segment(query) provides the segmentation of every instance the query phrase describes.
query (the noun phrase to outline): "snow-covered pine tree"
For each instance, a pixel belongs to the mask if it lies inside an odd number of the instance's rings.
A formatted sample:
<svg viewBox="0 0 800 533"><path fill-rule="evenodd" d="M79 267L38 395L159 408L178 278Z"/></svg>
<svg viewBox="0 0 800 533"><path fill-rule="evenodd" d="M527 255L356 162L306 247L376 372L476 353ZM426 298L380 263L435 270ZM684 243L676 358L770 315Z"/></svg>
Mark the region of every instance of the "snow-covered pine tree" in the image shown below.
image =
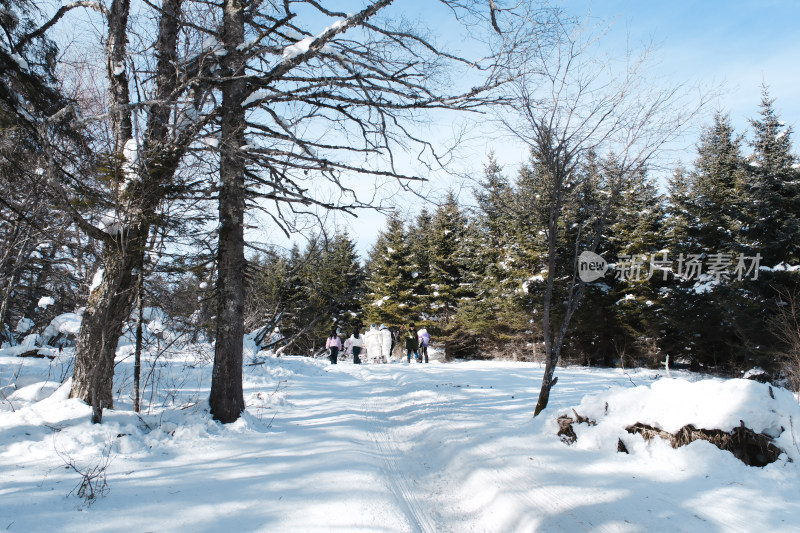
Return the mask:
<svg viewBox="0 0 800 533"><path fill-rule="evenodd" d="M494 353L505 353L516 344L523 345L531 339L523 333L528 329L528 319L521 304L519 280L509 274L508 260L515 246L512 224L513 190L511 184L492 153L483 169L483 179L479 181L474 193L476 208L464 237L466 243L462 248L466 254L463 265L463 281L470 297L462 302L456 316L459 326L469 337L462 348L466 355L487 357Z"/></svg>
<svg viewBox="0 0 800 533"><path fill-rule="evenodd" d="M612 191L609 187L609 171L614 169L613 160L605 161L593 151L589 151L576 171L578 175L577 186L565 198L565 219L572 222L564 228L564 246L561 255L565 257L563 267L567 273L574 267L565 260L574 259L576 247L581 251L591 249L591 239L597 224L604 224L603 237L599 242L596 252L612 263L615 259L608 238L611 231L608 227L608 221L613 220L615 206L611 202ZM607 273L605 277L585 286L584 293L584 304L576 309L569 337L565 338L564 356L580 363L589 365L600 360L609 365L613 365L616 353L615 342L621 329L615 312L610 312L617 299L612 289L613 283L613 274ZM619 200L618 191L614 199Z"/></svg>
<svg viewBox="0 0 800 533"><path fill-rule="evenodd" d="M33 327L44 327L55 315L85 305L85 298L80 287L88 281L82 264L94 265L91 248L76 231L69 216L52 207L60 201L48 187L48 177L42 170L48 166L42 143L58 144L60 152L75 156L73 170L77 170L87 152L82 137L69 121L71 114L59 111L72 109L68 91L56 78L56 60L60 50L38 26L44 13L37 3L27 0L1 0L0 7L0 187L4 192L0 206L0 340L16 342ZM54 297L55 303L44 309L37 305L42 296ZM16 331L18 323L23 317L33 321L35 326L26 321L21 331ZM72 207L84 213L85 205L77 202Z"/></svg>
<svg viewBox="0 0 800 533"><path fill-rule="evenodd" d="M533 276L541 274L547 270L547 245L546 241L547 209L551 201L552 191L544 177L544 170L536 153L532 149L528 163L521 166L514 184L514 189L511 226L514 244L509 249L506 258L506 266L513 274L520 287Z"/></svg>
<svg viewBox="0 0 800 533"><path fill-rule="evenodd" d="M466 290L463 284L463 267L466 255L465 244L465 237L467 233L467 218L461 211L455 193L451 190L447 194L443 202L438 207L433 217L430 244L430 275L427 290L430 297L430 307L427 311L434 323L433 332L445 341L446 355L451 356L450 345L460 334L454 326L454 318L462 300L466 295Z"/></svg>
<svg viewBox="0 0 800 533"><path fill-rule="evenodd" d="M439 205L433 217L430 244L430 265L429 292L432 297L432 306L431 311L441 328L446 329L448 324L458 307L461 292L462 270L461 258L466 224L466 217L462 214L453 191L449 191L443 203Z"/></svg>
<svg viewBox="0 0 800 533"><path fill-rule="evenodd" d="M431 259L433 228L433 215L423 206L413 225L408 231L407 241L408 245L408 264L410 269L413 303L409 305L413 315L412 319L419 323L429 320L432 300L432 296L429 290L431 270Z"/></svg>
<svg viewBox="0 0 800 533"><path fill-rule="evenodd" d="M698 156L688 179L674 182L670 202L670 244L673 262L683 254L686 261L692 253L705 265L715 257L729 260L728 272L713 281L704 268L702 280L696 274L689 279L677 277L665 289L664 297L667 320L663 343L665 351L675 360L685 357L697 365L718 365L731 366L746 365L748 360L757 355L754 346L768 346L765 299L757 283L737 281L733 271L737 263L738 254L755 255L753 235L754 201L746 172L746 165L741 152L742 138L734 132L728 114L716 113L712 125L703 131L698 148Z"/></svg>
<svg viewBox="0 0 800 533"><path fill-rule="evenodd" d="M363 282L364 274L353 242L346 233L336 233L330 240L321 235L312 238L303 253L295 246L288 257L284 280L274 280L272 284L278 283L281 287L278 294L282 299L272 304L276 309L272 315L279 315L280 319L277 323L287 342L291 343L292 350L301 353L314 353L333 327L338 327L345 331L360 321L361 302L363 297Z"/></svg>
<svg viewBox="0 0 800 533"><path fill-rule="evenodd" d="M306 353L314 348L300 338L312 319L310 315L308 306L304 305L308 298L309 282L306 276L307 272L313 272L313 267L309 269L305 266L316 261L319 250L312 240L303 252L296 243L290 249L287 259L286 279L282 282L285 288L285 299L284 308L279 325L283 334L289 339L291 339L292 349L300 353Z"/></svg>
<svg viewBox="0 0 800 533"><path fill-rule="evenodd" d="M658 290L665 285L664 272L657 269L658 262L665 259L663 252L667 244L663 225L665 214L663 199L654 180L649 177L644 169L629 175L620 191L612 218L614 222L608 226L608 261L617 262L616 278L611 282L610 301L606 300L607 310L612 316L614 335L602 340L611 342L611 346L605 345L618 359L623 357L632 358L624 364L642 364L656 367L659 363L659 348L656 339L664 325L664 307Z"/></svg>
<svg viewBox="0 0 800 533"><path fill-rule="evenodd" d="M321 269L317 275L321 277L320 286L320 291L327 300L331 309L330 318L335 325L344 331L349 331L356 325L361 325L361 316L364 293L364 282L365 274L356 250L354 242L346 232L337 232L328 244L326 251L322 258Z"/></svg>
<svg viewBox="0 0 800 533"><path fill-rule="evenodd" d="M20 128L27 141L34 141L31 137L36 121L53 115L70 102L59 91L55 82L56 61L59 51L54 42L42 31L38 31L39 20L43 14L35 2L28 0L3 0L0 4L0 94L0 126L5 130L13 125ZM31 147L22 142L21 147Z"/></svg>
<svg viewBox="0 0 800 533"><path fill-rule="evenodd" d="M749 144L754 152L748 157L745 214L744 249L750 257L760 253L762 267L779 267L760 271L757 280L752 278L739 284L737 307L733 309L739 325L737 332L741 346L732 347L741 355L735 361L745 369L757 364L772 369L776 363L776 352L782 348L774 334L776 330L774 309L779 305L779 294L795 294L800 288L800 272L784 270L782 264L795 265L800 263L800 173L797 156L792 153L792 128L781 121L767 87L763 86L759 118L749 121L754 132Z"/></svg>
<svg viewBox="0 0 800 533"><path fill-rule="evenodd" d="M751 120L754 136L750 144L754 151L749 160L748 173L749 192L752 203L748 203L748 235L752 251L762 253L762 265L773 266L783 262L794 264L800 263L800 171L796 166L797 158L791 151L792 145L791 141L792 127L781 122L773 102L765 85L762 92L761 109L759 119Z"/></svg>
<svg viewBox="0 0 800 533"><path fill-rule="evenodd" d="M695 248L694 253L732 253L741 249L739 244L741 229L743 194L746 178L744 171L744 160L741 153L741 137L736 135L727 114L715 113L712 125L703 131L698 148L698 158L691 176L691 200L687 205L691 222L689 226L690 240Z"/></svg>
<svg viewBox="0 0 800 533"><path fill-rule="evenodd" d="M669 252L674 258L680 253L686 253L691 247L689 232L689 227L691 223L691 209L689 204L691 200L690 181L688 172L681 162L679 161L668 182L666 203L665 207L666 215L664 224L665 236Z"/></svg>
<svg viewBox="0 0 800 533"><path fill-rule="evenodd" d="M415 281L412 275L412 268L409 262L409 251L408 238L404 221L396 210L388 217L386 229L379 234L375 244L369 253L366 269L366 295L363 308L366 325L372 323L390 326L399 326L417 318L414 314L415 299L414 295Z"/></svg>

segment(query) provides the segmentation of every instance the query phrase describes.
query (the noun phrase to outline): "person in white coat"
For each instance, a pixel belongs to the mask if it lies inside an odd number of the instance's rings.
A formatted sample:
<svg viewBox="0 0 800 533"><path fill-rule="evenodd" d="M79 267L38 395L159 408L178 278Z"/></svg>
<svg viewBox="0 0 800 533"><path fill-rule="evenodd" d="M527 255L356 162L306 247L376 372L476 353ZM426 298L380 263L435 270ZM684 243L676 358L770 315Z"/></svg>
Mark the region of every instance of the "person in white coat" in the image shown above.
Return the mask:
<svg viewBox="0 0 800 533"><path fill-rule="evenodd" d="M369 330L363 335L364 341L364 347L366 350L366 359L370 362L375 363L381 356L381 335L376 325L372 324Z"/></svg>
<svg viewBox="0 0 800 533"><path fill-rule="evenodd" d="M361 364L360 355L363 348L364 342L364 336L360 334L359 328L356 326L352 335L347 341L349 343L350 347L353 357L353 364Z"/></svg>
<svg viewBox="0 0 800 533"><path fill-rule="evenodd" d="M381 337L381 354L382 362L387 363L391 360L392 336L391 331L382 323L379 329Z"/></svg>

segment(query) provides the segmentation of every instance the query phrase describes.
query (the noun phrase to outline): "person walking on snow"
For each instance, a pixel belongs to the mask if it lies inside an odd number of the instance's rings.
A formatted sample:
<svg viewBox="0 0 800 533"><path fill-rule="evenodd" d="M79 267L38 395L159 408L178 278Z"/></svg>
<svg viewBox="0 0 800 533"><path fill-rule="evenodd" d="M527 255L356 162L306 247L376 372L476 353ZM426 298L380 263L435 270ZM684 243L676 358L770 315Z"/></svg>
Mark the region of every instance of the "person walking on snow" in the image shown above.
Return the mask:
<svg viewBox="0 0 800 533"><path fill-rule="evenodd" d="M369 361L373 363L379 359L381 355L381 335L376 325L372 324L369 330L364 335L364 346L366 350L366 356Z"/></svg>
<svg viewBox="0 0 800 533"><path fill-rule="evenodd" d="M406 347L407 357L408 363L410 363L412 352L415 359L419 359L418 351L419 347L419 343L418 338L414 330L415 328L413 323L408 330L406 334L405 349Z"/></svg>
<svg viewBox="0 0 800 533"><path fill-rule="evenodd" d="M353 333L347 342L349 343L353 356L353 364L361 364L360 355L361 351L364 341L364 337L360 335L359 327L356 327Z"/></svg>
<svg viewBox="0 0 800 533"><path fill-rule="evenodd" d="M380 327L381 349L381 357L383 363L388 363L391 359L392 335L390 330L382 323Z"/></svg>
<svg viewBox="0 0 800 533"><path fill-rule="evenodd" d="M423 328L418 331L419 355L420 357L419 362L422 363L424 358L424 363L428 363L428 346L430 342L430 336L427 329Z"/></svg>
<svg viewBox="0 0 800 533"><path fill-rule="evenodd" d="M337 364L338 360L338 354L342 347L341 341L337 333L335 327L326 341L326 347L329 351L329 357L332 364Z"/></svg>

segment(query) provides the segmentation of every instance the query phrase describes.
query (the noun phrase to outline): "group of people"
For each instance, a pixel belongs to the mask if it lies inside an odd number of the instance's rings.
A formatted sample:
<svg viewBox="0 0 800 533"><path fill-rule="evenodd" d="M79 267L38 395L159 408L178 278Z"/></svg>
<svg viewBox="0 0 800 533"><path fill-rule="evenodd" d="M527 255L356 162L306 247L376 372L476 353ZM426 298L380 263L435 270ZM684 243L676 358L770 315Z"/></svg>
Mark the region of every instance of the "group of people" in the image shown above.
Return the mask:
<svg viewBox="0 0 800 533"><path fill-rule="evenodd" d="M394 344L392 333L383 323L379 326L372 324L369 330L362 335L359 327L355 328L351 336L343 344L336 328L332 330L326 341L326 346L331 364L337 364L339 355L342 350L353 355L353 364L361 364L361 355L365 356L367 362L376 363L388 363L391 359L391 352ZM423 328L417 331L415 325L411 325L400 328L400 333L405 339L406 359L410 363L412 355L419 362L428 363L428 346L430 342L430 336L427 330Z"/></svg>
<svg viewBox="0 0 800 533"><path fill-rule="evenodd" d="M412 324L406 329L405 340L405 345L407 360L410 364L412 354L417 362L428 363L428 347L430 340L430 336L427 329L423 328L417 331L415 326Z"/></svg>

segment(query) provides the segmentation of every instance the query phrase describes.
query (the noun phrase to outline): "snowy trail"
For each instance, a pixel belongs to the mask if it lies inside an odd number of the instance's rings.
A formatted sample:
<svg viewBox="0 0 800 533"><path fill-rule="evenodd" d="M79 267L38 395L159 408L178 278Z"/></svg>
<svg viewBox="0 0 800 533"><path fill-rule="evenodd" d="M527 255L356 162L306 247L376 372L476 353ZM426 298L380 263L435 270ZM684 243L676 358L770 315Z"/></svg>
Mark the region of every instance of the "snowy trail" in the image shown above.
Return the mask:
<svg viewBox="0 0 800 533"><path fill-rule="evenodd" d="M504 488L518 486L523 482L527 485L527 490L517 490L506 495L511 501L508 505L517 509L516 515L521 522L538 517L558 514L562 519L547 530L554 531L590 531L611 532L617 529L597 525L598 516L588 517L581 516L569 510L569 506L565 505L559 492L535 481L537 476L535 469L527 464L525 468L506 463L502 457L497 457L494 451L484 442L475 438L472 447L473 453L473 463L479 466L484 475L484 482L499 492ZM443 418L449 429L455 433L463 430L445 414ZM452 404L454 401L442 400L440 404Z"/></svg>
<svg viewBox="0 0 800 533"><path fill-rule="evenodd" d="M247 411L239 422L224 427L209 420L206 401L209 367L173 363L163 368L163 380L195 384L177 394L175 407L135 417L123 396L101 426L88 423L89 407L74 401L52 398L0 413L0 530L99 532L124 530L143 531L385 532L542 532L752 531L754 523L772 531L793 531L800 518L800 504L794 495L800 488L794 468L750 469L732 458L701 447L711 471L696 471L697 453L654 445L631 456L563 445L556 437L547 417L531 418L542 371L538 365L492 362L329 366L326 362L288 356L244 369ZM583 395L634 384L617 370L559 369L560 380L550 400L553 411L579 404ZM108 470L109 493L89 506L67 494L78 480L53 450L56 446L81 464L90 465L109 441L114 455ZM0 358L0 379L20 362ZM44 362L26 362L32 372L50 373ZM654 374L633 374L635 384L647 384ZM122 363L119 379L123 389L128 369Z"/></svg>
<svg viewBox="0 0 800 533"><path fill-rule="evenodd" d="M429 519L427 510L423 509L419 496L421 489L414 490L406 468L407 461L403 461L403 454L395 444L387 423L379 412L378 403L372 395L365 403L364 415L370 424L370 432L373 443L383 464L382 475L391 488L396 504L400 508L414 531L425 533L431 533L437 530L434 523Z"/></svg>
<svg viewBox="0 0 800 533"><path fill-rule="evenodd" d="M570 510L570 502L562 499L564 492L536 482L536 472L530 463L517 466L493 449L472 418L481 400L473 401L455 392L469 389L450 381L454 377L450 368L441 366L419 367L407 366L404 374L393 373L380 377L380 386L373 386L364 405L365 417L369 420L372 439L383 462L382 472L395 497L395 501L414 531L424 532L465 530L500 531L534 530L541 525L541 516L559 517L542 530L550 531L590 531L607 532L627 530L596 510L585 513ZM486 508L479 503L473 510L463 504L472 498L458 487L445 468L426 465L423 459L434 446L451 453L467 455L472 469L479 479L479 494L493 493L492 507ZM440 510L462 505L462 511L471 518L457 527L451 526L452 516L444 516ZM512 426L531 425L533 417L522 408L523 413L512 421ZM397 399L402 405L389 410L379 407ZM448 495L461 494L461 502L455 502ZM503 516L498 516L497 509L503 509ZM525 489L508 490L523 485ZM526 384L533 389L534 382Z"/></svg>

